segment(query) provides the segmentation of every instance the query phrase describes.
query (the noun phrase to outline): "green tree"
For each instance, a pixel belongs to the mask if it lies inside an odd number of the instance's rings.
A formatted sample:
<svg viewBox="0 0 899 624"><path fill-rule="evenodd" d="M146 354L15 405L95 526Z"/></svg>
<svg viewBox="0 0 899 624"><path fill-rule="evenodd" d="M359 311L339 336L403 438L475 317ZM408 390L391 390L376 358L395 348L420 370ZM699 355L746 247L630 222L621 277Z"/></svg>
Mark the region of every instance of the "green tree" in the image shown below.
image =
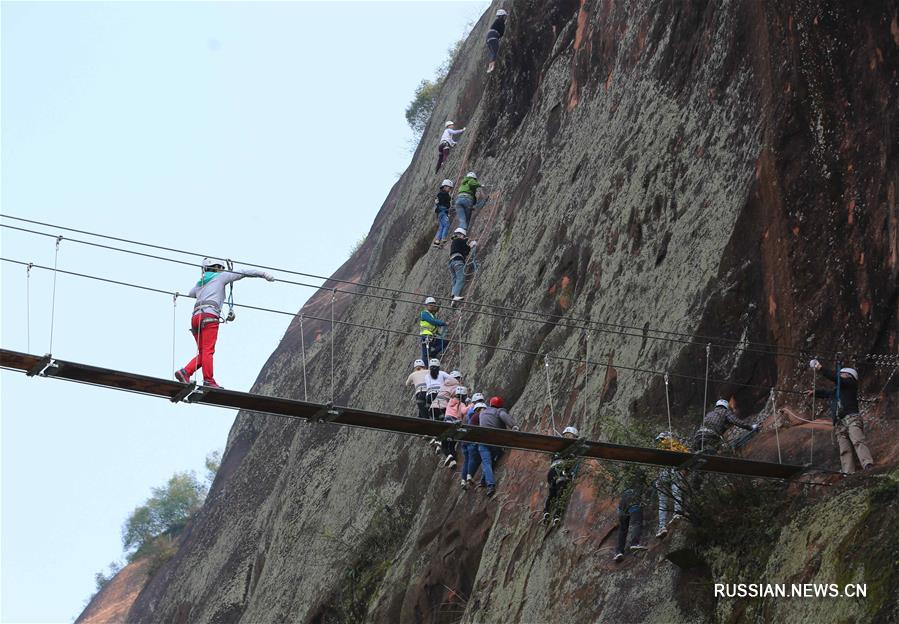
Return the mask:
<svg viewBox="0 0 899 624"><path fill-rule="evenodd" d="M414 93L413 99L405 111L405 117L416 138L420 138L430 118L436 103L436 99L443 82L443 77L439 77L433 81L425 79L421 81Z"/></svg>
<svg viewBox="0 0 899 624"><path fill-rule="evenodd" d="M205 466L207 471L206 478L206 482L208 487L210 488L221 465L221 451L213 451L206 456L205 461Z"/></svg>
<svg viewBox="0 0 899 624"><path fill-rule="evenodd" d="M142 505L136 508L126 521L122 532L123 546L131 561L162 535L172 536L178 534L186 525L191 515L200 508L208 490L208 486L198 480L196 474L192 471L177 473L171 477L164 487L152 488L152 496Z"/></svg>

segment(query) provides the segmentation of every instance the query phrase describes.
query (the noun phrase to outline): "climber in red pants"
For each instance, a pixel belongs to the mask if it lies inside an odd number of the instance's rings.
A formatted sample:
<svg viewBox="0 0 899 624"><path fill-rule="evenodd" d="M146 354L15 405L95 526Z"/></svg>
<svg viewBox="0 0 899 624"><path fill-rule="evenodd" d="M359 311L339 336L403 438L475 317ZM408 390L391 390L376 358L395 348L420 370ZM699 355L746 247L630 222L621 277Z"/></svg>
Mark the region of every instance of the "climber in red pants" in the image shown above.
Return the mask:
<svg viewBox="0 0 899 624"><path fill-rule="evenodd" d="M205 258L202 264L203 276L191 290L188 296L196 298L191 324L191 331L194 335L199 353L183 368L174 373L175 378L182 383L188 383L195 372L199 369L203 370L204 386L212 388L222 388L215 382L213 359L221 316L221 308L224 303L226 286L244 277L261 277L273 282L275 278L270 274L256 269L231 269L226 271L224 261Z"/></svg>

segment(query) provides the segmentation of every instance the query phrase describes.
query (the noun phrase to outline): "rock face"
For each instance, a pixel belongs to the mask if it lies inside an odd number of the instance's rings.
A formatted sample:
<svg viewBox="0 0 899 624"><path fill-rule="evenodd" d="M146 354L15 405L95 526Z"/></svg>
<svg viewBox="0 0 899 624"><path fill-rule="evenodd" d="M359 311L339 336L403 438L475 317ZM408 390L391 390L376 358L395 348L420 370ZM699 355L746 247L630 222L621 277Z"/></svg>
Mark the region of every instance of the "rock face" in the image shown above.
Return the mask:
<svg viewBox="0 0 899 624"><path fill-rule="evenodd" d="M689 434L704 412L706 361L709 367L708 400L733 395L742 417L769 413L768 388L808 389L810 355L858 365L864 394L881 400L866 404L877 463L894 462L898 379L865 355L899 351L898 85L899 33L895 4L676 0L515 0L496 72L486 75L483 38L498 3L482 17L455 61L414 161L388 195L364 244L326 287L303 306L304 323L294 322L256 381L255 392L303 399L305 364L308 399L412 415L413 405L403 382L417 351L417 314L424 294L449 294L448 253L429 248L437 224L431 208L439 180L474 170L488 187L489 201L476 211L471 234L480 241L479 270L466 287L467 301L502 307L444 309L452 337L465 343L444 357L477 391L502 394L528 430L545 431L571 423L592 438L615 439L622 431L644 446L668 420L662 371L669 371L671 416L675 429ZM176 556L154 576L129 612L130 622L447 622L896 621L898 531L894 477L853 478L832 488L776 485L766 500L739 501L758 486L723 488L743 515L710 518L616 567L610 561L616 528L615 501L592 465L578 482L561 530L548 534L535 524L545 495L546 457L511 452L499 470L499 497L489 503L480 492L464 493L421 440L241 413L235 421L218 478ZM712 582L861 582L878 595L862 601L715 599ZM778 442L786 461L808 461L812 426L774 431L771 418L745 455L776 461ZM447 117L468 128L439 176L434 173L437 140ZM814 461L827 469L838 466L828 433L818 433ZM777 394L777 404L807 418L810 406L796 394Z"/></svg>

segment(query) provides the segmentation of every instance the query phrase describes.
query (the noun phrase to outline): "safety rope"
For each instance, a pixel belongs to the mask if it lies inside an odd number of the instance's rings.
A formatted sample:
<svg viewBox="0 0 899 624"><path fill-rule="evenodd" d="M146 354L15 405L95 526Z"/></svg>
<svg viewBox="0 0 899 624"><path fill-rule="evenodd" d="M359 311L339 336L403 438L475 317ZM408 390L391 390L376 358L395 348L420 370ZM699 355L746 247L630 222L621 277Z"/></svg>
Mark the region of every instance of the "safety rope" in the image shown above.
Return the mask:
<svg viewBox="0 0 899 624"><path fill-rule="evenodd" d="M124 287L172 296L174 291L167 290L71 271L56 269L58 273L74 276ZM421 337L418 333L335 319L335 325L340 325L379 332L384 331L395 335L413 337L418 341ZM460 341L468 347L519 354L535 358L540 356L540 352L469 341ZM605 362L589 361L590 366L612 366L619 370L658 376L664 376L664 371L625 365L617 362ZM296 312L246 304L235 304L235 307L264 312L295 318ZM736 381L728 379L709 379L710 383L727 384L737 387L769 390L771 386ZM704 378L680 373L670 373L670 377L690 381L701 381ZM556 355L552 357L560 361L582 364L581 359ZM781 394L804 395L804 392L787 388L777 388ZM27 262L8 258L0 257L0 261L25 266ZM307 315L307 319L328 323L330 318ZM35 264L34 268L50 271L54 268ZM342 294L349 292L341 290Z"/></svg>
<svg viewBox="0 0 899 624"><path fill-rule="evenodd" d="M669 376L667 370L664 375L665 392L667 412L668 426L668 431L672 433L672 427L671 412L669 392Z"/></svg>
<svg viewBox="0 0 899 624"><path fill-rule="evenodd" d="M330 382L331 388L331 403L334 404L335 398L335 328L335 312L336 288L332 288L332 292L330 309L331 315L330 348L330 358L331 378Z"/></svg>
<svg viewBox="0 0 899 624"><path fill-rule="evenodd" d="M305 333L304 335L304 315L301 311L299 319L299 323L301 340L302 364L303 384L304 396L304 400L308 401L307 377L306 364Z"/></svg>
<svg viewBox="0 0 899 624"><path fill-rule="evenodd" d="M779 424L777 420L776 396L774 388L772 386L770 393L770 399L772 403L772 408L773 420L778 456L778 464L782 463L781 449L779 439Z"/></svg>
<svg viewBox="0 0 899 624"><path fill-rule="evenodd" d="M30 261L26 267L26 343L28 352L30 352L30 282L31 270L34 265Z"/></svg>
<svg viewBox="0 0 899 624"><path fill-rule="evenodd" d="M222 318L222 322L225 323L230 322L235 320L236 316L233 310L234 306L233 297L234 282L233 281L228 284L228 295L225 302L228 307L228 314ZM226 267L229 272L234 272L234 264L232 260L226 258Z"/></svg>
<svg viewBox="0 0 899 624"><path fill-rule="evenodd" d="M710 343L706 345L706 360L705 373L704 396L703 404L701 410L700 429L704 420L705 412L707 408L708 402L707 396L708 392L709 372L710 353L711 345ZM704 440L705 436L700 435L701 448L700 452L704 452Z"/></svg>
<svg viewBox="0 0 899 624"><path fill-rule="evenodd" d="M63 239L61 235L57 237L55 245L54 265L53 272L54 270L52 292L51 310L50 329L49 352L51 355L53 351L54 326L55 322L55 311L56 293L58 257L59 254L60 244Z"/></svg>
<svg viewBox="0 0 899 624"><path fill-rule="evenodd" d="M553 432L557 435L561 435L555 424L554 411L554 401L553 397L549 371L549 356L547 353L544 357L544 361L547 387L547 392L549 399L549 403L551 419L551 424Z"/></svg>
<svg viewBox="0 0 899 624"><path fill-rule="evenodd" d="M811 417L814 421L816 418L816 407L815 403L816 395L816 375L817 371L815 369L811 369L812 379L811 411ZM810 451L810 465L814 464L815 434L814 426L811 430Z"/></svg>
<svg viewBox="0 0 899 624"><path fill-rule="evenodd" d="M176 339L177 317L177 300L179 296L179 292L175 292L173 296L173 313L172 336L172 371L176 370Z"/></svg>
<svg viewBox="0 0 899 624"><path fill-rule="evenodd" d="M797 358L804 358L808 347L784 347L774 344L731 339L719 336L697 335L673 331L653 329L654 335L645 335L644 327L640 326L589 320L584 318L571 317L565 322L549 322L552 326L568 327L574 329L586 329L630 337L683 344L695 344L700 340L710 340L715 347L735 351L741 351ZM216 254L204 254L112 236L0 213L0 217L57 229L169 252L199 257L210 257ZM247 266L326 281L342 283L356 288L360 287L418 297L421 293L371 284L324 276L248 262L240 262ZM483 310L472 310L472 314L509 318L509 313L530 315L537 318L524 318L512 316L513 320L546 324L546 318L559 315L492 304L467 301L468 308L480 308L497 310L505 314L490 313ZM174 263L196 266L196 262L186 261L66 237L67 241ZM56 237L56 235L0 223L0 227L48 237ZM310 284L278 278L278 282L299 286L321 289L322 284ZM396 298L370 293L343 291L355 295L391 300ZM396 300L402 303L419 304L419 300ZM896 358L894 354L886 354L886 358ZM496 215L494 210L491 221L491 227ZM866 354L869 358L880 354ZM820 351L824 355L835 353ZM632 330L636 333L615 330ZM788 351L779 351L784 348Z"/></svg>
<svg viewBox="0 0 899 624"><path fill-rule="evenodd" d="M587 424L587 412L588 406L587 391L589 364L589 350L590 346L589 337L589 332L584 331L585 346L584 371L584 379L582 392L583 400L583 424Z"/></svg>

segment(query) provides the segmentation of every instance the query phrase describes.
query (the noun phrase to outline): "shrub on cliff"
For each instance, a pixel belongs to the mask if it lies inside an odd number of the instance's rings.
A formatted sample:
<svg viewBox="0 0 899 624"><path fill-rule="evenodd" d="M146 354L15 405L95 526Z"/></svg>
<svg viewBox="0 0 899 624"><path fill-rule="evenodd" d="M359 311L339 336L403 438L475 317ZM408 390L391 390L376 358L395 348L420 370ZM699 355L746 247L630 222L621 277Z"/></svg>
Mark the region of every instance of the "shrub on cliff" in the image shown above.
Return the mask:
<svg viewBox="0 0 899 624"><path fill-rule="evenodd" d="M437 70L433 80L424 79L419 84L414 93L413 98L405 112L406 120L413 132L415 143L419 140L431 116L443 83L465 40L473 24L469 23L462 37L447 51L447 57Z"/></svg>

